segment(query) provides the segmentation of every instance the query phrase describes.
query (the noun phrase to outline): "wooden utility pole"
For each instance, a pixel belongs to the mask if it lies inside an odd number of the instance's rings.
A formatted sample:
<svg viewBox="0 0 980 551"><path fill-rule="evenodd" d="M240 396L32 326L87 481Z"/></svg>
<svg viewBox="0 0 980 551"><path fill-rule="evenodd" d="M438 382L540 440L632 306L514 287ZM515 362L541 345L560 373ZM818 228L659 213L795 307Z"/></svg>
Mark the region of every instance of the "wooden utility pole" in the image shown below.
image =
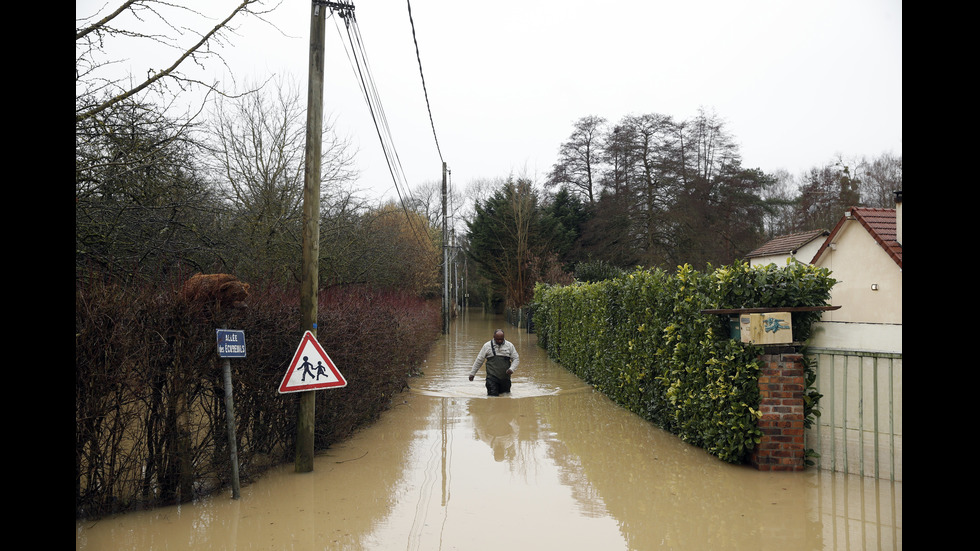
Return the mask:
<svg viewBox="0 0 980 551"><path fill-rule="evenodd" d="M459 276L458 263L458 252L456 244L455 228L450 228L451 242L451 248L452 252L451 257L452 261L451 294L451 311L455 313L458 303L458 293L459 287L458 280Z"/></svg>
<svg viewBox="0 0 980 551"><path fill-rule="evenodd" d="M314 0L312 4L309 59L308 96L302 227L302 269L300 306L301 310L301 332L310 331L316 336L319 245L319 213L321 162L324 59L324 44L326 9ZM313 471L315 415L315 391L306 391L299 394L295 467L296 472L308 472Z"/></svg>
<svg viewBox="0 0 980 551"><path fill-rule="evenodd" d="M447 166L445 162L442 163L442 217L443 221L442 234L443 258L443 333L447 335L449 327L449 281L448 240L447 197Z"/></svg>

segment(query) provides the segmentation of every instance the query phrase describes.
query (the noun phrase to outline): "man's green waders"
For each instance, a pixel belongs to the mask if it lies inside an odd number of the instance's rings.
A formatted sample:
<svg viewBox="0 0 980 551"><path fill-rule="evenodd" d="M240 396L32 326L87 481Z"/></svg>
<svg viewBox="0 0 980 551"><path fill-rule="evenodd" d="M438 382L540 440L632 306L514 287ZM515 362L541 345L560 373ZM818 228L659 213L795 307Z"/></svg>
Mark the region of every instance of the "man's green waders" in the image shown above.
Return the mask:
<svg viewBox="0 0 980 551"><path fill-rule="evenodd" d="M497 396L502 393L506 393L510 392L511 382L511 378L506 372L510 368L511 360L509 357L496 355L494 350L494 355L488 358L486 362L486 370L487 374L486 381L486 387L489 396Z"/></svg>

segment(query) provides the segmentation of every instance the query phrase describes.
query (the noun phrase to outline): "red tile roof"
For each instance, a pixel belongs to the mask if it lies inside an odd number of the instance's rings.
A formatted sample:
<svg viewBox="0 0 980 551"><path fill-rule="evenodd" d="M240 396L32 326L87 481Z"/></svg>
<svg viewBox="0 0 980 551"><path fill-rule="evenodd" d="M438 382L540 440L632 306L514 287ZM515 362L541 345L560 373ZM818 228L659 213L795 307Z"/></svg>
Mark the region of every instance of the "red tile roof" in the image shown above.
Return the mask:
<svg viewBox="0 0 980 551"><path fill-rule="evenodd" d="M764 244L747 255L747 258L784 254L791 254L796 252L800 248L816 239L821 239L830 233L824 229L820 229L777 237Z"/></svg>
<svg viewBox="0 0 980 551"><path fill-rule="evenodd" d="M897 237L896 209L892 209L852 207L849 211L855 220L859 222L872 237L896 263L902 269L902 245L896 241ZM842 228L849 217L845 214L831 232L824 244L816 253L811 263L815 263Z"/></svg>

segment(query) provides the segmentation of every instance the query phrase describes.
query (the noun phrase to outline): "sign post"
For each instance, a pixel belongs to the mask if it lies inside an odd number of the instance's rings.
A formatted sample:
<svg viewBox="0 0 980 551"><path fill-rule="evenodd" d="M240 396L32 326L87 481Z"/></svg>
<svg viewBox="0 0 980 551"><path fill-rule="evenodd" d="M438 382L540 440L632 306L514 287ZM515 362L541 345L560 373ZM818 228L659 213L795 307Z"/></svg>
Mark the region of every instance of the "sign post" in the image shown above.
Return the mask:
<svg viewBox="0 0 980 551"><path fill-rule="evenodd" d="M246 354L244 331L237 330L217 329L217 348L219 357L223 358L223 375L225 394L225 402L229 447L231 459L233 499L240 499L239 467L237 453L237 445L230 362L230 358L244 358Z"/></svg>

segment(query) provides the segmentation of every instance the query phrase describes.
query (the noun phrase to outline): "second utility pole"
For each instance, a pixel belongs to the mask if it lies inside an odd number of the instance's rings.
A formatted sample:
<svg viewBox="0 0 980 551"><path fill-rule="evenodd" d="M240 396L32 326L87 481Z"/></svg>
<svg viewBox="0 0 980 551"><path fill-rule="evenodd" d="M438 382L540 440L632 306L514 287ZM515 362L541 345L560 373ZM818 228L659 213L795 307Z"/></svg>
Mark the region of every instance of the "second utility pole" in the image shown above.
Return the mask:
<svg viewBox="0 0 980 551"><path fill-rule="evenodd" d="M442 216L443 220L442 235L443 257L443 333L447 335L449 328L450 305L449 298L449 276L448 253L448 234L447 211L447 167L445 161L442 164Z"/></svg>

